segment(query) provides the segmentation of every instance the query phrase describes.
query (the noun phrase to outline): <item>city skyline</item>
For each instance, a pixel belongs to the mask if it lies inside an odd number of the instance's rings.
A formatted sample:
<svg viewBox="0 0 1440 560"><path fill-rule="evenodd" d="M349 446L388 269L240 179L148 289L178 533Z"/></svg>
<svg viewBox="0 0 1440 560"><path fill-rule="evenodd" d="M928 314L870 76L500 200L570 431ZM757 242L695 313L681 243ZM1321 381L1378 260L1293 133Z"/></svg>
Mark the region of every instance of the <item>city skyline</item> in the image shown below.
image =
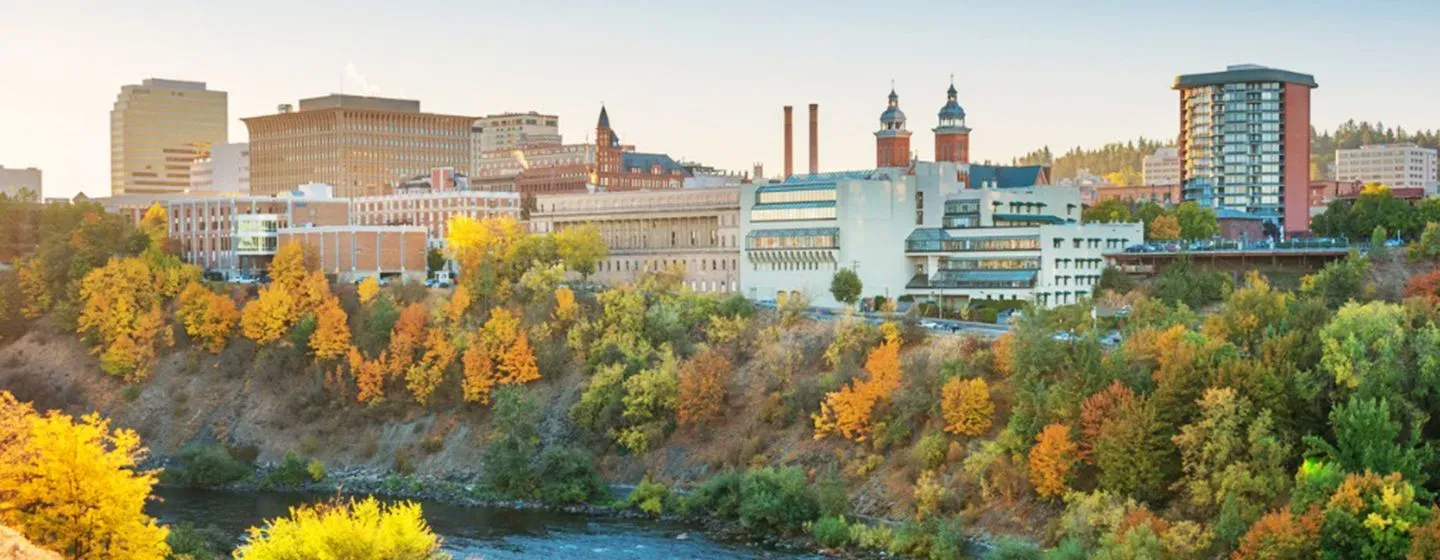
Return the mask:
<svg viewBox="0 0 1440 560"><path fill-rule="evenodd" d="M1440 78L1385 63L1399 53L1424 49L1424 27L1440 10L1430 5L1400 5L1365 13L1342 1L1308 4L1303 12L1287 7L1221 3L1247 15L1224 29L1185 15L1186 5L1113 4L1071 14L1061 2L1005 6L910 3L890 7L884 19L857 3L839 3L821 12L805 4L736 3L723 8L637 2L608 7L579 4L390 5L376 2L351 10L338 3L201 6L161 1L142 11L111 5L90 6L81 17L58 2L12 7L0 23L0 53L14 82L37 85L0 91L0 164L13 168L38 167L45 171L47 196L109 195L109 111L121 86L155 78L202 81L229 94L229 141L246 141L249 134L239 119L273 113L276 105L337 92L417 99L426 112L479 116L516 110L557 114L566 142L593 141L595 118L603 102L627 142L723 168L746 171L761 161L770 177L781 172L781 106L820 104L820 170L873 167L873 137L892 79L917 140L910 146L923 160L934 157L929 137L952 73L972 132L971 159L1003 161L1048 144L1054 152L1143 137L1170 139L1178 133L1173 79L1180 74L1219 71L1229 64L1254 63L1315 75L1312 124L1326 130L1350 118L1426 130L1440 126L1440 111L1426 96L1440 88ZM416 30L432 30L437 40L413 41ZM515 21L517 25L466 25L482 21ZM1365 29L1365 42L1342 40Z"/></svg>

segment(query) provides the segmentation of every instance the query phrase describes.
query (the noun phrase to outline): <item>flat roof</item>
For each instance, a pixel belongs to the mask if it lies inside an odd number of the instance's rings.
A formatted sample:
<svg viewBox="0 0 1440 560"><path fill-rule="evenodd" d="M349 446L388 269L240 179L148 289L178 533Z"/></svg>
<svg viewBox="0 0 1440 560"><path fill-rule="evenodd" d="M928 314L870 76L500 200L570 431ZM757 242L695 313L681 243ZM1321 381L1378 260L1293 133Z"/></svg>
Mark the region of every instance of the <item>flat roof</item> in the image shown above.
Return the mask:
<svg viewBox="0 0 1440 560"><path fill-rule="evenodd" d="M1179 75L1175 79L1172 89L1183 89L1211 85L1220 85L1230 83L1265 82L1278 82L1304 85L1315 89L1318 85L1312 75L1254 65L1232 65L1223 71L1204 73Z"/></svg>

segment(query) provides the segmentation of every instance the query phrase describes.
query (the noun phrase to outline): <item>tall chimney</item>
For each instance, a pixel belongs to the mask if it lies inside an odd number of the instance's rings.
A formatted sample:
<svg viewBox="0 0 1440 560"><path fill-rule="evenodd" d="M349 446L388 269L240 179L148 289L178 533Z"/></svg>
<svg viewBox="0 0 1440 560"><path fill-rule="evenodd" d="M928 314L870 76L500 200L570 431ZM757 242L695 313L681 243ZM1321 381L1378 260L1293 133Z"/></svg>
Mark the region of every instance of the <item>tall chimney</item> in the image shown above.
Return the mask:
<svg viewBox="0 0 1440 560"><path fill-rule="evenodd" d="M809 174L818 174L818 104L812 103L809 106Z"/></svg>
<svg viewBox="0 0 1440 560"><path fill-rule="evenodd" d="M793 175L793 129L792 122L793 106L786 105L784 108L784 176L781 178L787 178Z"/></svg>

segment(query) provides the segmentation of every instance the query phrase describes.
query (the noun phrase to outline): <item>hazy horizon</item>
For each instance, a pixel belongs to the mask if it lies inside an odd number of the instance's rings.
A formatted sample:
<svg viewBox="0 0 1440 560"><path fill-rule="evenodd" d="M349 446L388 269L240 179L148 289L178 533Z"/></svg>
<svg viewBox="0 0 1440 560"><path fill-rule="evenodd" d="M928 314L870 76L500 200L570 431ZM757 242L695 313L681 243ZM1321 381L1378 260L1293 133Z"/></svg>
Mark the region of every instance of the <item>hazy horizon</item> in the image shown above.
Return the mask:
<svg viewBox="0 0 1440 560"><path fill-rule="evenodd" d="M761 161L770 176L781 169L781 105L796 105L796 155L799 168L807 159L804 105L819 103L821 170L865 168L874 164L873 136L892 78L913 135L912 148L925 160L933 155L931 129L952 73L972 129L972 159L1005 161L1047 144L1054 152L1137 138L1172 138L1178 129L1177 94L1169 88L1176 74L1222 70L1227 64L1252 63L1312 74L1321 86L1314 92L1312 123L1325 130L1351 118L1414 129L1440 128L1433 92L1440 91L1440 76L1422 70L1440 6L1312 2L1302 7L1237 3L1113 3L1081 10L1061 2L958 5L937 2L804 4L739 1L722 6L656 2L588 3L342 2L211 4L159 0L138 6L55 2L0 7L0 61L8 87L0 90L0 166L42 168L47 196L109 194L109 112L121 87L150 77L202 81L229 94L229 140L247 141L243 117L272 113L277 104L339 92L419 99L424 111L468 115L532 110L557 114L567 143L590 137L602 101L620 137L639 148L742 172ZM1223 28L1214 17L1228 11L1245 18Z"/></svg>

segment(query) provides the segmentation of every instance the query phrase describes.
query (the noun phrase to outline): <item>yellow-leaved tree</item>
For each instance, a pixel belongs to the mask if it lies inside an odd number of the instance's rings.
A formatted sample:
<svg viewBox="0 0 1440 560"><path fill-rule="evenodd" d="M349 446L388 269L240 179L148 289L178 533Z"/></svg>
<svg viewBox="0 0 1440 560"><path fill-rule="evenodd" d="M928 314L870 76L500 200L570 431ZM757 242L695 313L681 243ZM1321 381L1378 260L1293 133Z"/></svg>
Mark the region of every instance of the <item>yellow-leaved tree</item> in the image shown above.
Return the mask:
<svg viewBox="0 0 1440 560"><path fill-rule="evenodd" d="M257 298L245 305L241 315L240 324L243 335L261 345L265 345L280 339L286 332L294 318L295 299L290 290L278 282L261 289Z"/></svg>
<svg viewBox="0 0 1440 560"><path fill-rule="evenodd" d="M345 355L350 347L351 334L348 325L348 316L342 308L338 298L329 294L321 303L316 311L316 327L309 340L309 345L316 358L323 360L335 359Z"/></svg>
<svg viewBox="0 0 1440 560"><path fill-rule="evenodd" d="M472 340L462 356L463 367L462 390L465 402L479 402L483 404L489 404L491 392L498 381L498 377L493 360L488 350L476 340Z"/></svg>
<svg viewBox="0 0 1440 560"><path fill-rule="evenodd" d="M441 327L428 328L424 344L425 350L419 361L410 365L405 374L407 387L420 405L426 404L430 396L443 380L445 372L453 362L457 352Z"/></svg>
<svg viewBox="0 0 1440 560"><path fill-rule="evenodd" d="M514 218L507 216L476 219L465 216L456 216L448 221L447 247L451 258L459 267L462 276L463 288L469 290L472 297L483 303L507 299L511 290L511 285L518 277L513 263L518 243L525 235L525 231Z"/></svg>
<svg viewBox="0 0 1440 560"><path fill-rule="evenodd" d="M278 285L290 291L293 295L297 294L313 267L308 264L311 259L303 245L296 241L292 241L279 247L271 262L269 273L273 285Z"/></svg>
<svg viewBox="0 0 1440 560"><path fill-rule="evenodd" d="M164 251L168 236L168 222L166 209L156 201L147 209L138 225L138 229L150 239L150 246Z"/></svg>
<svg viewBox="0 0 1440 560"><path fill-rule="evenodd" d="M554 313L554 318L557 322L564 323L569 323L574 321L579 315L579 308L573 291L569 288L565 286L558 286L554 291L555 306Z"/></svg>
<svg viewBox="0 0 1440 560"><path fill-rule="evenodd" d="M67 558L92 560L111 559L161 560L171 552L165 542L169 531L144 513L143 508L156 481L154 473L136 468L146 452L134 430L110 429L108 421L93 413L78 420L55 411L39 416L26 404L19 403L7 392L0 392L0 523L17 529L36 545L61 553Z"/></svg>
<svg viewBox="0 0 1440 560"><path fill-rule="evenodd" d="M506 353L500 367L503 374L498 381L502 384L523 384L540 379L540 375L533 350L528 341L528 335L522 330Z"/></svg>
<svg viewBox="0 0 1440 560"><path fill-rule="evenodd" d="M235 551L236 560L282 560L305 559L367 560L448 560L450 556L440 551L441 539L432 532L424 519L419 505L408 502L383 505L371 496L362 500L339 501L291 508L289 517L268 521L265 527L251 527L246 544Z"/></svg>
<svg viewBox="0 0 1440 560"><path fill-rule="evenodd" d="M298 289L294 293L297 302L292 311L292 323L305 314L315 313L327 298L332 297L328 281L321 271L315 270L306 274Z"/></svg>
<svg viewBox="0 0 1440 560"><path fill-rule="evenodd" d="M45 283L40 261L34 258L27 258L17 265L17 279L22 296L21 305L21 314L28 319L36 319L50 310L54 303L54 297Z"/></svg>
<svg viewBox="0 0 1440 560"><path fill-rule="evenodd" d="M962 379L955 376L943 386L941 403L943 416L945 420L945 431L958 435L977 436L986 432L992 424L993 407L987 382L981 378Z"/></svg>
<svg viewBox="0 0 1440 560"><path fill-rule="evenodd" d="M213 354L223 350L234 330L239 318L239 312L233 299L205 288L200 282L189 282L180 295L177 316L181 321L188 336L198 341Z"/></svg>
<svg viewBox="0 0 1440 560"><path fill-rule="evenodd" d="M365 360L358 348L351 346L348 352L347 358L351 373L355 380L357 387L357 400L366 403L376 402L383 397L383 393L386 370L387 356L383 351L375 360Z"/></svg>
<svg viewBox="0 0 1440 560"><path fill-rule="evenodd" d="M468 290L461 289L457 289L453 291L450 299L444 310L446 318L452 326L458 326L465 313L470 308L471 298Z"/></svg>
<svg viewBox="0 0 1440 560"><path fill-rule="evenodd" d="M1069 426L1057 422L1045 427L1036 438L1036 443L1029 452L1029 477L1038 494L1043 497L1054 497L1062 495L1067 491L1070 474L1078 458L1078 445L1072 440Z"/></svg>
<svg viewBox="0 0 1440 560"><path fill-rule="evenodd" d="M359 300L362 304L368 304L378 296L380 289L378 282L374 276L368 276L360 282L357 288L357 293Z"/></svg>
<svg viewBox="0 0 1440 560"><path fill-rule="evenodd" d="M597 226L588 223L580 226L563 228L554 233L556 249L566 268L579 273L585 278L594 273L598 262L605 259L609 252Z"/></svg>
<svg viewBox="0 0 1440 560"><path fill-rule="evenodd" d="M95 342L92 351L101 354L101 367L108 373L132 380L144 378L158 353L156 344L173 344L173 333L159 308L161 295L157 289L157 278L144 258L111 258L106 265L89 271L82 280L80 288L82 307L77 320L77 331Z"/></svg>

